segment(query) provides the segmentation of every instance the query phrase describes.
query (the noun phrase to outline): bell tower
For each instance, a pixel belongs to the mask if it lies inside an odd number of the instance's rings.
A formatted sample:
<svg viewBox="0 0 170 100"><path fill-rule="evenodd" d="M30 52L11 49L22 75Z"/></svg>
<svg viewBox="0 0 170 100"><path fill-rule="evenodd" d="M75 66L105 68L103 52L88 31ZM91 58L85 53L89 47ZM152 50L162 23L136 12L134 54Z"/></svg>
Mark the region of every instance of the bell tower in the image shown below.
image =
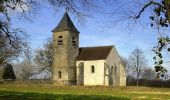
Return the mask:
<svg viewBox="0 0 170 100"><path fill-rule="evenodd" d="M54 52L52 70L52 79L54 84L72 85L76 84L76 58L79 52L79 32L74 25L66 11L63 17L59 23L57 27L56 27L52 30L53 34L53 46Z"/></svg>

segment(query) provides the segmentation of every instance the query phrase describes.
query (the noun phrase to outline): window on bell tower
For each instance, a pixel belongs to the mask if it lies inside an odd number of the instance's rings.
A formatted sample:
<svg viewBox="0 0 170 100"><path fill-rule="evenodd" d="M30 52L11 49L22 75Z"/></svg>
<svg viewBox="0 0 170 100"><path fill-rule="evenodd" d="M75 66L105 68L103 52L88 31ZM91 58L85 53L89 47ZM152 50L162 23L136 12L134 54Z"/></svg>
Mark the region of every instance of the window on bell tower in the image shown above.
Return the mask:
<svg viewBox="0 0 170 100"><path fill-rule="evenodd" d="M58 74L58 79L61 79L62 75L61 71L59 71Z"/></svg>
<svg viewBox="0 0 170 100"><path fill-rule="evenodd" d="M76 38L74 37L72 37L72 45L74 45L75 47L76 43Z"/></svg>
<svg viewBox="0 0 170 100"><path fill-rule="evenodd" d="M64 37L60 36L58 38L58 45L62 45L63 43L63 38Z"/></svg>

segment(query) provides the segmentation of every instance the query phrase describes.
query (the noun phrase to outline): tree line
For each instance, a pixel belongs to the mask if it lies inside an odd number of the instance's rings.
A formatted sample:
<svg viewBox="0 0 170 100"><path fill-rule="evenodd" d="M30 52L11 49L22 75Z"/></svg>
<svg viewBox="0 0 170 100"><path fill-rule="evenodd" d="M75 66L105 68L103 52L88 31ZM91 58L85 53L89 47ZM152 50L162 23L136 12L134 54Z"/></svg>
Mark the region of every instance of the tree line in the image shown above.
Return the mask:
<svg viewBox="0 0 170 100"><path fill-rule="evenodd" d="M6 78L2 75L4 79L15 79L16 77L19 79L27 80L30 79L50 79L52 74L52 70L53 54L52 39L50 38L48 38L46 42L44 44L42 48L38 48L34 51L30 50L32 49L30 47L26 54L21 56L19 61L16 60L12 65L10 64L6 64L7 67L3 67L5 68L3 73L5 73L9 72L10 74L7 74ZM148 65L148 61L145 55L143 50L137 47L131 52L128 58L122 57L121 58L122 61L124 65L126 72L127 83L134 82L132 81L136 80L136 85L138 86L141 79L149 80L153 80L168 79L168 74L164 75L166 76L161 76L157 74L158 73L154 71L154 67ZM14 75L14 71L15 69L15 73ZM12 76L11 77L10 75L12 74ZM10 65L11 68L10 68L9 68ZM7 70L8 68L10 69ZM2 69L1 72L2 74ZM21 59L22 57L22 61Z"/></svg>
<svg viewBox="0 0 170 100"><path fill-rule="evenodd" d="M162 80L160 79L167 80L169 78L168 74L164 74L160 75L155 71L153 66L149 66L148 63L148 61L145 55L144 56L144 52L143 50L139 48L135 48L131 53L128 58L122 57L122 60L125 67L126 73L127 84L129 84L129 83L134 85L134 82L136 82L136 86L138 86L141 81L141 80L151 82L153 80Z"/></svg>

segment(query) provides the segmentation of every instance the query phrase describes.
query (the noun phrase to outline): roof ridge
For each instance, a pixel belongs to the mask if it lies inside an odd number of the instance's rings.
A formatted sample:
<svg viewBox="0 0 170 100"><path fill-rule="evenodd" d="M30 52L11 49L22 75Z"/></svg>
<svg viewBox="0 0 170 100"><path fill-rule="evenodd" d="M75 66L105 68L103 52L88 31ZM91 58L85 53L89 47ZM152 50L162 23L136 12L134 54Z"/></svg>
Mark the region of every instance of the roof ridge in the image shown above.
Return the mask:
<svg viewBox="0 0 170 100"><path fill-rule="evenodd" d="M79 47L82 48L90 48L103 47L114 47L116 45L104 45L102 46L95 46L83 47Z"/></svg>

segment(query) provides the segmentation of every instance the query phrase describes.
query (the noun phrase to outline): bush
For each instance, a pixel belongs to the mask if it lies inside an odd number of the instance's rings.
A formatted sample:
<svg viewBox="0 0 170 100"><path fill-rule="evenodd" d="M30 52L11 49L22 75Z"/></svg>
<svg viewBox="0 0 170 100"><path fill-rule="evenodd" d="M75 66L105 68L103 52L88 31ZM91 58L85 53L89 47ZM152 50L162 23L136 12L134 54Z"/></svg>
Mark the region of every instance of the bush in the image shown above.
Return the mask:
<svg viewBox="0 0 170 100"><path fill-rule="evenodd" d="M16 79L16 78L13 68L11 64L6 64L6 65L3 70L3 73L2 78L5 79L13 79L11 80L15 79Z"/></svg>

